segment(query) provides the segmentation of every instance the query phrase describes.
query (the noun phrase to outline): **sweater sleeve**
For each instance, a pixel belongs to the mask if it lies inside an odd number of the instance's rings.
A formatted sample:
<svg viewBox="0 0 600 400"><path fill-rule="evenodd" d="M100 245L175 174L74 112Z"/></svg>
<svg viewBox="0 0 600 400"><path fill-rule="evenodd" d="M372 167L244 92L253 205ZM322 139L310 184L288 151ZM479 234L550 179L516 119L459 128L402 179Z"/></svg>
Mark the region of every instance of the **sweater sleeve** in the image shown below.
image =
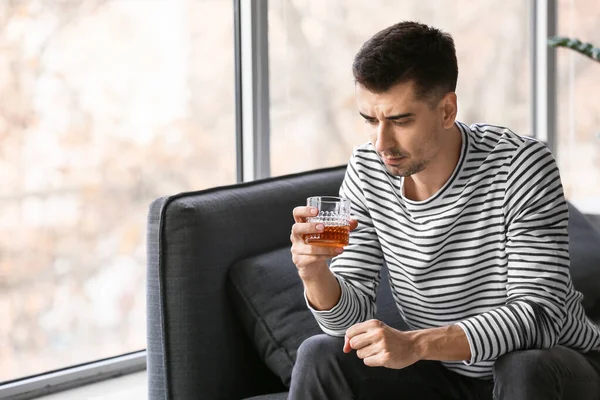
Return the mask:
<svg viewBox="0 0 600 400"><path fill-rule="evenodd" d="M469 341L472 357L464 363L468 365L482 361L493 360L505 353L515 350L537 348L550 348L557 343L566 317L565 300L569 278L569 259L567 225L568 221L568 211L556 162L547 147L543 143L527 139L519 148L513 157L508 171L504 204L506 251L508 259L507 300L503 306L456 323L463 329Z"/></svg>
<svg viewBox="0 0 600 400"><path fill-rule="evenodd" d="M357 323L365 321L374 317L376 310L376 290L380 280L380 271L383 259L382 252L366 202L360 177L360 166L354 154L348 165L345 177L340 190L340 196L350 199L352 204L352 217L358 220L358 227L350 233L349 243L344 249L343 253L333 258L330 269L340 284L341 292L341 297L338 303L331 310L318 311L311 307L307 299L306 302L323 332L333 336L343 336L348 328Z"/></svg>

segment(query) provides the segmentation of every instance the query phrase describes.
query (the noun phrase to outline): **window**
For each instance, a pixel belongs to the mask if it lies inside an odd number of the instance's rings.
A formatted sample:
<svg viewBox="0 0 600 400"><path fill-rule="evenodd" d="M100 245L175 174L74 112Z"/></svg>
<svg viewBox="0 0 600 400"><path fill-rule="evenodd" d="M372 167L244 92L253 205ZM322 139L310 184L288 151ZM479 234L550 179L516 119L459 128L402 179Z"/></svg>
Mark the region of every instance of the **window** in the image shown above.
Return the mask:
<svg viewBox="0 0 600 400"><path fill-rule="evenodd" d="M52 0L25 0L16 2L0 2L0 143L0 316L0 381L10 380L145 348L145 232L147 209L152 200L163 195L235 182L235 147L233 21L232 2L219 0Z"/></svg>
<svg viewBox="0 0 600 400"><path fill-rule="evenodd" d="M225 0L22 0L0 3L0 223L0 382L16 379L145 348L145 233L147 206L159 196L236 182L233 3ZM529 134L531 123L530 62L530 3L519 0L457 0L450 5L432 0L269 0L270 138L272 176L346 163L353 147L364 142L363 124L355 109L351 62L362 43L379 30L401 20L417 19L453 34L459 59L459 119L467 123L486 122L507 126L518 133ZM558 49L558 157L567 197L585 212L600 215L600 112L596 101L599 64L567 49ZM559 32L600 46L599 9L593 0L559 0Z"/></svg>
<svg viewBox="0 0 600 400"><path fill-rule="evenodd" d="M418 20L442 29L452 34L455 40L459 65L458 95L459 99L459 119L467 123L484 122L506 126L521 134L530 134L531 115L530 64L530 27L529 2L518 0L489 0L474 2L463 0L443 4L433 0L374 0L370 1L270 0L269 5L269 48L271 119L271 172L276 175L347 163L353 147L366 141L360 119L355 108L353 79L351 71L352 60L362 43L379 30L402 20Z"/></svg>
<svg viewBox="0 0 600 400"><path fill-rule="evenodd" d="M578 208L584 213L600 216L600 104L598 100L600 91L600 63L566 48L558 48L557 53L557 125L558 160L566 196ZM595 0L563 0L558 2L558 34L579 39L584 42L590 42L600 48L600 8Z"/></svg>

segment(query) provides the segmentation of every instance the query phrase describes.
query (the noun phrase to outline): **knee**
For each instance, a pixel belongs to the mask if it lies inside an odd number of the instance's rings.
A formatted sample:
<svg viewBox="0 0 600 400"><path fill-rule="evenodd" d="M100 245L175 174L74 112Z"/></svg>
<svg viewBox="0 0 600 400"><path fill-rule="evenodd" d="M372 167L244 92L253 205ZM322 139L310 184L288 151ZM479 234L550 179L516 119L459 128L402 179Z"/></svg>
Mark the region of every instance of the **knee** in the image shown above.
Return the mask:
<svg viewBox="0 0 600 400"><path fill-rule="evenodd" d="M503 355L497 359L494 365L493 372L495 381L508 382L514 384L519 382L525 384L532 382L554 381L554 373L553 368L555 355L550 350L540 349L531 349L511 352Z"/></svg>
<svg viewBox="0 0 600 400"><path fill-rule="evenodd" d="M334 337L324 334L320 334L308 338L302 343L298 349L296 360L297 363L307 363L319 365L325 364L337 358L338 354L343 353L343 338Z"/></svg>

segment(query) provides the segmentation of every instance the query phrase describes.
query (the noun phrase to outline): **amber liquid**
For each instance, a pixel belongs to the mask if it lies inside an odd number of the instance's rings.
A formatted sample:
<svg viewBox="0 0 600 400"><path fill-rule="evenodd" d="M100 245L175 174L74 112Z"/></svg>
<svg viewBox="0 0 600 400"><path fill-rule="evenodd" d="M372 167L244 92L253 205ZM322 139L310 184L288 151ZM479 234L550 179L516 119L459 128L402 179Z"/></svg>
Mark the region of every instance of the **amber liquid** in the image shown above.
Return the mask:
<svg viewBox="0 0 600 400"><path fill-rule="evenodd" d="M349 239L349 225L343 226L325 226L324 231L317 233L304 235L304 239L305 243L318 246L337 247L342 247L348 245Z"/></svg>

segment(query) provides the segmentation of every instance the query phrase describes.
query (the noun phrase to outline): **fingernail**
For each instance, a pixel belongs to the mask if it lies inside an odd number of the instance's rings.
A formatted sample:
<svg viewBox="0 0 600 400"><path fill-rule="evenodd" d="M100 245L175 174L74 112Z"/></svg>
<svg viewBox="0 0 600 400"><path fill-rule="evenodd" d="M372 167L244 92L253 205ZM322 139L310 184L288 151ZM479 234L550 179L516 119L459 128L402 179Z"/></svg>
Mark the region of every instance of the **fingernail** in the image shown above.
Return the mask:
<svg viewBox="0 0 600 400"><path fill-rule="evenodd" d="M336 253L340 254L345 250L342 248L336 248L335 251Z"/></svg>
<svg viewBox="0 0 600 400"><path fill-rule="evenodd" d="M311 214L313 215L317 215L318 211L318 209L316 208L312 208L310 211Z"/></svg>
<svg viewBox="0 0 600 400"><path fill-rule="evenodd" d="M317 232L318 231L322 231L324 230L324 226L323 224L320 224L316 225Z"/></svg>

